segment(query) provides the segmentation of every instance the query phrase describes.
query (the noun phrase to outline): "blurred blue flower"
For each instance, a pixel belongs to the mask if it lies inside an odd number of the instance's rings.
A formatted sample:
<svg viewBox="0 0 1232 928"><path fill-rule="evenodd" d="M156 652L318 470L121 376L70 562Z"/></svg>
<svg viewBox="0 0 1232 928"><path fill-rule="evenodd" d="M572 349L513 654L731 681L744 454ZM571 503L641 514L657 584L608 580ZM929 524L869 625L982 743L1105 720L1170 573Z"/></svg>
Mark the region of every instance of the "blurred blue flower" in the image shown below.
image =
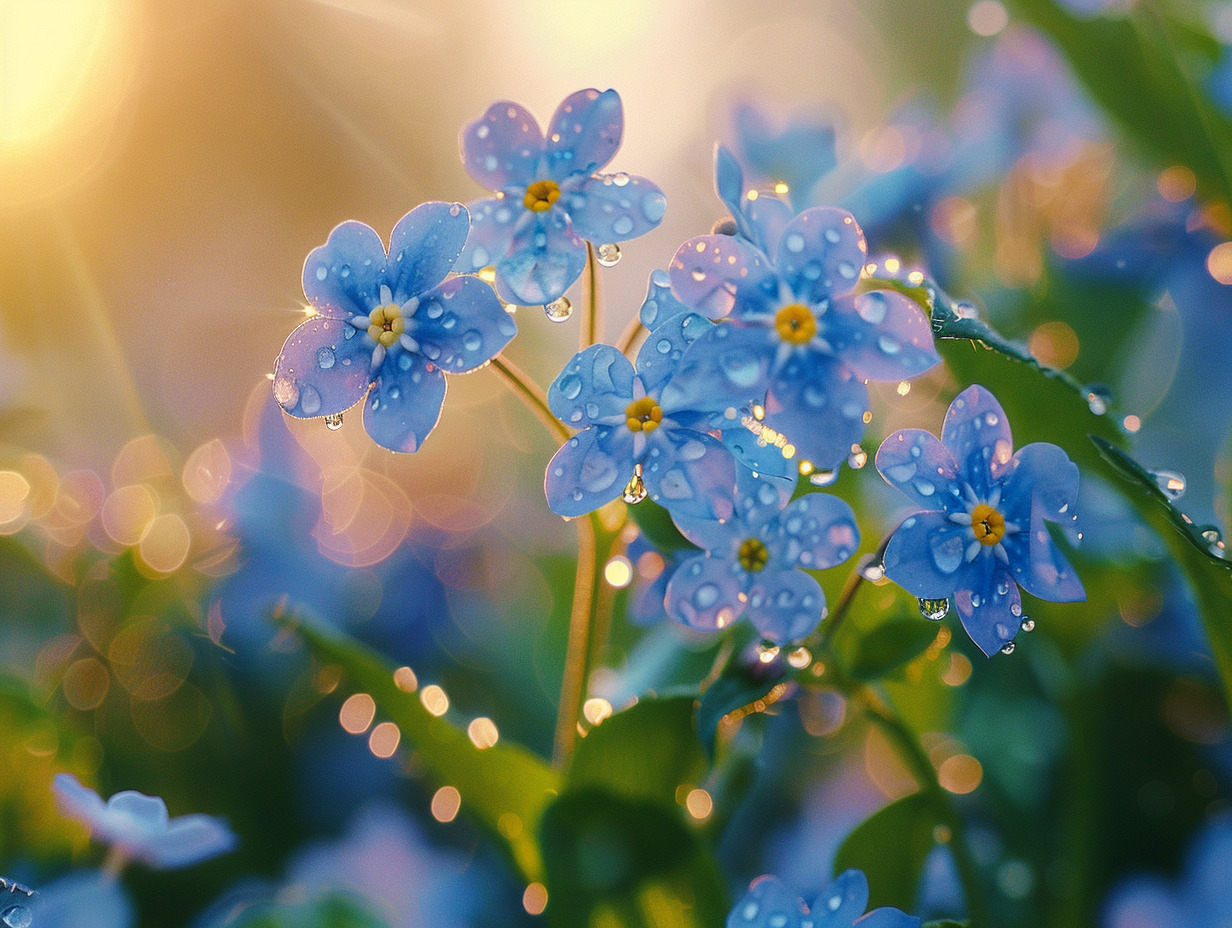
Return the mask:
<svg viewBox="0 0 1232 928"><path fill-rule="evenodd" d="M664 385L672 377L672 340L662 327L639 351L636 368L619 350L604 344L592 346L574 356L548 390L548 402L552 412L568 425L583 429L564 444L548 464L544 488L551 510L567 518L590 512L622 495L629 481L642 481L649 497L675 513L705 519L724 519L731 515L737 468L731 454L716 438L694 426L699 417L688 405L661 400ZM684 327L693 316L683 314L668 324L685 340Z"/></svg>
<svg viewBox="0 0 1232 928"><path fill-rule="evenodd" d="M670 616L699 630L718 630L745 614L763 637L781 644L795 640L811 632L825 616L825 595L815 578L797 568L812 570L830 568L847 559L859 546L859 533L854 514L844 500L814 492L787 505L788 493L779 483L760 479L742 469L733 517L723 522L673 517L683 534L705 552L682 558L668 584L666 605Z"/></svg>
<svg viewBox="0 0 1232 928"><path fill-rule="evenodd" d="M787 184L789 193L805 194L836 165L835 130L831 124L813 119L798 118L790 121L781 130L775 127L763 108L748 101L738 106L733 115L736 145L743 162L763 181Z"/></svg>
<svg viewBox="0 0 1232 928"><path fill-rule="evenodd" d="M444 372L463 373L480 367L498 353L516 334L516 326L489 286L475 277L446 278L466 243L470 217L462 205L430 201L415 208L395 224L388 254L377 232L361 222L347 221L333 229L326 244L309 253L303 272L304 293L318 314L291 332L275 364L273 391L283 410L298 418L336 416L366 397L364 428L379 445L398 452L415 452L436 424L446 391Z"/></svg>
<svg viewBox="0 0 1232 928"><path fill-rule="evenodd" d="M1009 423L994 395L975 384L959 394L948 409L940 440L922 429L901 430L887 437L876 454L876 467L887 481L925 509L905 519L888 542L884 558L886 576L924 600L954 598L965 630L986 655L992 655L1017 636L1022 615L1019 586L1042 599L1061 603L1085 599L1082 584L1047 532L1045 521L1057 522L1076 535L1079 471L1059 446L1035 442L1014 453Z"/></svg>
<svg viewBox="0 0 1232 928"><path fill-rule="evenodd" d="M33 928L130 928L137 923L134 907L127 891L114 877L96 870L74 872L41 888L35 900Z"/></svg>
<svg viewBox="0 0 1232 928"><path fill-rule="evenodd" d="M53 786L60 812L87 825L95 839L107 844L125 857L157 868L172 869L191 865L231 851L237 845L237 838L223 820L198 813L170 820L164 800L130 790L117 793L105 803L96 792L84 786L72 774L60 773L55 776Z"/></svg>
<svg viewBox="0 0 1232 928"><path fill-rule="evenodd" d="M915 302L895 291L872 291L853 295L865 258L866 242L853 216L840 209L814 207L781 224L766 217L752 222L740 211L739 172L720 150L717 184L743 230L740 236L710 235L685 242L671 262L670 279L674 296L695 312L711 318L730 317L692 342L662 395L672 405L733 415L747 403L764 408L764 419L755 427L762 439L783 437L802 459L826 470L840 465L863 435L869 400L865 379L896 381L920 374L938 363L928 319ZM751 237L774 249L775 259L744 241Z"/></svg>
<svg viewBox="0 0 1232 928"><path fill-rule="evenodd" d="M1103 928L1221 928L1232 923L1232 824L1232 818L1225 814L1208 822L1195 838L1188 852L1182 877L1174 883L1155 876L1136 876L1123 881L1113 889L1104 904Z"/></svg>
<svg viewBox="0 0 1232 928"><path fill-rule="evenodd" d="M879 908L865 915L869 894L868 882L863 873L857 870L847 870L841 874L817 898L810 907L792 890L776 877L768 875L762 876L753 881L745 895L736 903L726 921L726 928L853 928L919 928L920 919L889 907Z"/></svg>
<svg viewBox="0 0 1232 928"><path fill-rule="evenodd" d="M521 106L504 100L491 105L483 116L463 129L460 140L462 160L470 176L497 196L471 204L472 228L456 269L470 273L494 265L498 290L505 299L525 305L545 304L561 296L580 276L586 264L586 243L613 243L640 236L660 224L667 202L659 188L645 178L621 173L596 175L615 155L624 132L621 97L613 90L586 89L570 95L556 109L545 136L533 116Z"/></svg>

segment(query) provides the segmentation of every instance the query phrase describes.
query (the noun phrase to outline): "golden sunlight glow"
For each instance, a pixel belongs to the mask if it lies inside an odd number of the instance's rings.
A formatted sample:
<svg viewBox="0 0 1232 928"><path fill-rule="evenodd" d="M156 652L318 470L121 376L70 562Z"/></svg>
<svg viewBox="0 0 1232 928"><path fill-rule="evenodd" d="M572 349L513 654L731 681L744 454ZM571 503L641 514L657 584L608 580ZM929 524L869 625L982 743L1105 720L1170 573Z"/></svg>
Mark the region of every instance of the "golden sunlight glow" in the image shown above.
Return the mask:
<svg viewBox="0 0 1232 928"><path fill-rule="evenodd" d="M354 734L361 734L366 731L371 724L375 715L375 702L370 695L363 693L357 693L348 698L341 707L339 716L341 727L349 733Z"/></svg>
<svg viewBox="0 0 1232 928"><path fill-rule="evenodd" d="M685 801L686 809L693 818L699 820L704 820L712 813L714 804L711 796L705 789L697 788L689 792Z"/></svg>
<svg viewBox="0 0 1232 928"><path fill-rule="evenodd" d="M526 912L531 915L540 915L546 908L548 900L548 894L545 886L541 883L536 882L528 885L523 895L522 903Z"/></svg>
<svg viewBox="0 0 1232 928"><path fill-rule="evenodd" d="M449 700L446 693L440 686L433 684L426 687L420 692L420 700L429 713L438 717L444 715L449 707Z"/></svg>
<svg viewBox="0 0 1232 928"><path fill-rule="evenodd" d="M490 718L478 717L469 724L467 731L468 736L473 745L481 750L494 746L499 741L499 733L496 725Z"/></svg>
<svg viewBox="0 0 1232 928"><path fill-rule="evenodd" d="M1206 264L1209 272L1214 279L1224 285L1232 284L1232 242L1223 242L1212 249L1208 255Z"/></svg>
<svg viewBox="0 0 1232 928"><path fill-rule="evenodd" d="M632 581L633 569L630 561L622 555L617 555L607 562L604 569L605 580L614 588L623 588Z"/></svg>
<svg viewBox="0 0 1232 928"><path fill-rule="evenodd" d="M448 823L453 821L459 810L461 801L459 792L454 786L444 786L437 790L431 801L431 813L436 820L443 823Z"/></svg>
<svg viewBox="0 0 1232 928"><path fill-rule="evenodd" d="M583 715L590 724L597 725L613 714L613 709L609 701L600 697L593 697L586 700L583 706Z"/></svg>
<svg viewBox="0 0 1232 928"><path fill-rule="evenodd" d="M401 732L395 723L387 721L379 724L373 729L369 737L369 748L372 754L379 758L385 759L393 756L396 751L401 739Z"/></svg>

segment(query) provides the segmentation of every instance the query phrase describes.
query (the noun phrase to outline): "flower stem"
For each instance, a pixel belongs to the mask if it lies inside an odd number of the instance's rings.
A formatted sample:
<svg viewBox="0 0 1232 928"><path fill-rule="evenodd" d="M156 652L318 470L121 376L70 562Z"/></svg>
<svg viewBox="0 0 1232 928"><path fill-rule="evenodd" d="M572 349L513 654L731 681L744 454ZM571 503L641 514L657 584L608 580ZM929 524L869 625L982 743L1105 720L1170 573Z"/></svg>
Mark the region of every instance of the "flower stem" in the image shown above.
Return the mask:
<svg viewBox="0 0 1232 928"><path fill-rule="evenodd" d="M828 649L838 629L847 615L863 583L868 582L860 566L864 562L862 558L848 578L840 595L839 600L824 627L816 633L816 645L824 650ZM872 557L872 562L881 564L892 533L883 538Z"/></svg>
<svg viewBox="0 0 1232 928"><path fill-rule="evenodd" d="M587 241L586 284L586 307L579 333L579 350L583 350L597 343L602 323L596 255L593 244Z"/></svg>
<svg viewBox="0 0 1232 928"><path fill-rule="evenodd" d="M490 361L490 366L499 373L517 396L541 422L553 438L563 443L571 437L572 433L550 410L545 393L532 379L502 355L498 355Z"/></svg>
<svg viewBox="0 0 1232 928"><path fill-rule="evenodd" d="M623 331L617 343L616 347L627 356L637 340L644 330L639 317L635 315Z"/></svg>
<svg viewBox="0 0 1232 928"><path fill-rule="evenodd" d="M107 882L115 882L126 868L130 859L124 850L119 845L110 847L104 859L101 870Z"/></svg>

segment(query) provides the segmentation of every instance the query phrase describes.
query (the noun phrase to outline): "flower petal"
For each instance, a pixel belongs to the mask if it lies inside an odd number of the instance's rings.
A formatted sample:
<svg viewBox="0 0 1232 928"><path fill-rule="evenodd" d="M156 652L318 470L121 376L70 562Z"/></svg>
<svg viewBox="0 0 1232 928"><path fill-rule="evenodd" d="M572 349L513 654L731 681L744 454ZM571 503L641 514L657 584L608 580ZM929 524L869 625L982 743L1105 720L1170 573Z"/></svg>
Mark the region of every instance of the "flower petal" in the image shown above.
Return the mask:
<svg viewBox="0 0 1232 928"><path fill-rule="evenodd" d="M635 368L649 394L656 395L676 371L685 351L692 343L712 329L714 324L703 316L686 311L659 325L643 343L635 363ZM674 410L670 407L663 410L666 415L671 415Z"/></svg>
<svg viewBox="0 0 1232 928"><path fill-rule="evenodd" d="M554 415L573 428L584 428L597 423L625 429L626 408L634 399L634 367L625 355L610 345L596 344L575 355L549 387L547 397L549 406Z"/></svg>
<svg viewBox="0 0 1232 928"><path fill-rule="evenodd" d="M62 814L86 825L92 830L105 814L106 805L97 792L83 785L71 774L58 772L53 779L53 789L58 809Z"/></svg>
<svg viewBox="0 0 1232 928"><path fill-rule="evenodd" d="M668 202L659 187L645 178L633 175L618 174L589 177L563 197L574 230L583 238L594 243L617 242L643 235L660 225Z"/></svg>
<svg viewBox="0 0 1232 928"><path fill-rule="evenodd" d="M382 239L372 228L361 222L351 220L341 223L332 230L326 243L314 249L305 260L303 272L303 288L306 297L320 315L333 318L345 318L355 315L365 315L379 303L379 290L384 281L386 253Z"/></svg>
<svg viewBox="0 0 1232 928"><path fill-rule="evenodd" d="M650 273L647 296L638 312L642 325L652 332L678 314L690 312L689 308L679 301L670 289L670 278L666 270L656 269Z"/></svg>
<svg viewBox="0 0 1232 928"><path fill-rule="evenodd" d="M454 266L467 240L470 227L469 211L460 203L428 202L415 207L398 221L392 233L386 281L391 288L395 302L401 304L442 282Z"/></svg>
<svg viewBox="0 0 1232 928"><path fill-rule="evenodd" d="M966 507L958 477L957 465L949 451L933 434L921 429L898 430L884 440L876 453L875 462L878 471L887 482L926 509L942 508L946 513L965 512Z"/></svg>
<svg viewBox="0 0 1232 928"><path fill-rule="evenodd" d="M767 312L778 298L778 278L763 255L736 237L721 235L709 235L690 239L679 248L668 267L672 289L680 301L696 312L713 319L732 314L738 317Z"/></svg>
<svg viewBox="0 0 1232 928"><path fill-rule="evenodd" d="M288 337L275 363L273 387L274 396L284 411L297 418L313 418L341 413L362 399L371 381L370 366L374 343L367 335L345 321L317 316L301 324Z"/></svg>
<svg viewBox="0 0 1232 928"><path fill-rule="evenodd" d="M771 381L765 402L765 425L784 435L797 449L798 458L812 462L817 468L830 469L839 466L849 455L852 445L859 442L865 431L864 415L868 410L868 393L862 381L843 363L829 354L810 351L792 357Z"/></svg>
<svg viewBox="0 0 1232 928"><path fill-rule="evenodd" d="M759 440L758 436L741 422L746 417L740 416L735 422L727 420L724 414L715 414L710 417L710 425L719 428L721 441L733 454L742 469L754 472L764 478L772 478L777 482L787 481L790 490L794 488L799 474L797 461L794 455L787 457L778 445Z"/></svg>
<svg viewBox="0 0 1232 928"><path fill-rule="evenodd" d="M739 617L743 608L739 599L741 588L741 574L728 559L697 554L683 560L672 576L667 587L666 603L668 614L677 620L696 629L710 631L728 627Z"/></svg>
<svg viewBox="0 0 1232 928"><path fill-rule="evenodd" d="M877 290L833 301L829 312L822 317L825 338L834 352L864 378L881 381L899 381L916 376L941 362L935 350L929 320L913 300L894 291Z"/></svg>
<svg viewBox="0 0 1232 928"><path fill-rule="evenodd" d="M560 297L581 275L586 263L586 245L572 229L566 215L558 208L541 213L525 212L523 218L519 220L507 254L498 260L496 266L497 280L501 293L508 301L526 305L546 304Z"/></svg>
<svg viewBox="0 0 1232 928"><path fill-rule="evenodd" d="M156 843L152 843L145 858L153 866L169 869L183 867L209 859L230 851L237 845L238 839L226 824L220 820L208 815L196 814L177 818L171 821L165 832Z"/></svg>
<svg viewBox="0 0 1232 928"><path fill-rule="evenodd" d="M612 89L601 93L593 88L573 93L563 101L554 113L549 125L544 149L547 173L560 182L572 175L589 175L603 168L614 156L620 145L623 132L623 111L619 94Z"/></svg>
<svg viewBox="0 0 1232 928"><path fill-rule="evenodd" d="M860 870L849 869L840 874L818 897L811 907L815 928L851 928L852 923L864 913L868 902L869 890L867 879Z"/></svg>
<svg viewBox="0 0 1232 928"><path fill-rule="evenodd" d="M1042 519L1059 523L1076 543L1079 470L1062 448L1050 443L1040 442L1026 445L1013 456L1013 468L1003 485L1002 508L1009 520L1026 522L1033 519L1037 508Z"/></svg>
<svg viewBox="0 0 1232 928"><path fill-rule="evenodd" d="M909 915L895 908L889 907L881 907L870 912L859 920L859 928L920 928L921 922L919 917ZM847 924L842 927L847 928Z"/></svg>
<svg viewBox="0 0 1232 928"><path fill-rule="evenodd" d="M960 476L969 483L978 497L986 499L994 482L1007 472L1011 465L1013 448L1010 426L1002 408L994 396L985 388L977 384L962 391L949 406L942 430L942 441L952 454L958 466Z"/></svg>
<svg viewBox="0 0 1232 928"><path fill-rule="evenodd" d="M134 790L126 790L114 794L107 802L108 817L116 827L115 832L130 831L137 829L152 832L164 831L169 820L169 814L164 800L160 797L147 795Z"/></svg>
<svg viewBox="0 0 1232 928"><path fill-rule="evenodd" d="M1038 598L1053 602L1074 602L1086 600L1084 588L1074 569L1052 540L1047 530L1041 506L1032 511L1029 530L1006 536L1002 542L1009 559L1009 565L1018 584Z"/></svg>
<svg viewBox="0 0 1232 928"><path fill-rule="evenodd" d="M733 908L726 922L726 928L799 928L806 913L803 901L780 880L775 876L764 875L753 881L745 894Z"/></svg>
<svg viewBox="0 0 1232 928"><path fill-rule="evenodd" d="M649 435L642 476L650 498L672 512L694 517L725 520L732 516L736 479L736 465L731 453L717 440L706 433L684 428L661 427Z"/></svg>
<svg viewBox="0 0 1232 928"><path fill-rule="evenodd" d="M778 644L783 644L800 639L814 630L821 621L826 611L824 594L816 579L798 569L773 571L768 570L754 575L755 581L748 594L747 615L762 636Z"/></svg>
<svg viewBox="0 0 1232 928"><path fill-rule="evenodd" d="M787 506L777 518L770 546L773 553L785 563L807 569L824 569L832 567L848 559L858 549L860 536L855 516L850 506L839 498L823 493L811 493L796 500Z"/></svg>
<svg viewBox="0 0 1232 928"><path fill-rule="evenodd" d="M974 643L988 656L995 654L1008 642L1013 640L1019 630L1022 612L1019 590L1012 576L991 557L978 556L972 564L971 582L955 593L954 599L962 624Z"/></svg>
<svg viewBox="0 0 1232 928"><path fill-rule="evenodd" d="M477 369L501 351L516 334L516 326L512 317L506 312L490 286L477 277L454 277L423 295L415 313L408 322L407 333L418 342L420 354L448 373L464 373Z"/></svg>
<svg viewBox="0 0 1232 928"><path fill-rule="evenodd" d="M518 104L507 101L499 101L492 104L481 118L465 127L460 136L461 158L469 175L486 189L495 191L511 185L525 187L534 181L543 149L543 135L535 117Z"/></svg>
<svg viewBox="0 0 1232 928"><path fill-rule="evenodd" d="M572 437L559 449L548 464L545 479L545 492L549 508L563 517L574 517L586 514L619 497L634 472L633 445L632 434L622 426L613 429L602 426L591 426Z"/></svg>
<svg viewBox="0 0 1232 928"><path fill-rule="evenodd" d="M749 403L761 403L765 396L769 371L775 349L770 331L766 327L720 324L694 341L682 357L675 372L663 388L659 402L665 409L725 412L730 407L737 410Z"/></svg>
<svg viewBox="0 0 1232 928"><path fill-rule="evenodd" d="M411 453L417 450L438 421L446 389L444 374L434 364L418 353L399 350L389 354L380 369L364 411L365 430L376 443L393 451Z"/></svg>
<svg viewBox="0 0 1232 928"><path fill-rule="evenodd" d="M486 267L492 266L508 253L515 232L516 222L527 211L519 204L511 204L508 198L490 198L467 204L470 215L470 229L466 244L453 269L460 273L474 273Z"/></svg>
<svg viewBox="0 0 1232 928"><path fill-rule="evenodd" d="M970 528L954 524L943 511L923 511L909 516L894 532L887 546L884 557L885 572L888 577L916 597L934 599L946 598L961 589L973 589L984 580L980 565L987 559L980 557L969 563L965 558L965 551L972 538Z"/></svg>
<svg viewBox="0 0 1232 928"><path fill-rule="evenodd" d="M816 305L834 296L840 296L851 291L856 285L867 251L864 235L849 212L834 207L815 207L800 213L784 228L777 245L776 269L797 298L811 305Z"/></svg>
<svg viewBox="0 0 1232 928"><path fill-rule="evenodd" d="M788 204L772 196L760 196L755 200L745 202L744 211L753 241L766 255L776 253L784 231L796 215Z"/></svg>

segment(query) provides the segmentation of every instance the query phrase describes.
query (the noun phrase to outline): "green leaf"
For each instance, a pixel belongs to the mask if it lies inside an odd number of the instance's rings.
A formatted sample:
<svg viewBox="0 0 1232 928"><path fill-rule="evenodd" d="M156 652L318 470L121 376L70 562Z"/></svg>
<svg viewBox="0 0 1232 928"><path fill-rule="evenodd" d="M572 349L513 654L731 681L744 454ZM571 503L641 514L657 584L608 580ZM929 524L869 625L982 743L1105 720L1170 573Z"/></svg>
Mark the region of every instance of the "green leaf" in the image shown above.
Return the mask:
<svg viewBox="0 0 1232 928"><path fill-rule="evenodd" d="M683 536L672 520L666 509L649 499L645 499L639 503L628 506L628 514L648 541L662 552L670 552L684 550L697 550L696 546Z"/></svg>
<svg viewBox="0 0 1232 928"><path fill-rule="evenodd" d="M535 838L542 812L561 787L560 776L526 748L503 741L482 751L474 746L465 732L427 711L417 694L405 692L394 683L394 668L373 650L334 629L318 624L301 623L296 627L314 653L323 661L340 665L357 688L371 695L381 711L394 721L419 758L441 783L455 786L461 797L462 807L506 842L514 861L527 881L542 879L542 860Z"/></svg>
<svg viewBox="0 0 1232 928"><path fill-rule="evenodd" d="M927 922L922 925L922 928L970 928L970 922L966 920L941 919Z"/></svg>
<svg viewBox="0 0 1232 928"><path fill-rule="evenodd" d="M755 680L743 669L731 669L729 664L729 669L709 686L702 695L698 715L698 734L702 745L708 757L714 759L718 726L726 715L765 699L783 679Z"/></svg>
<svg viewBox="0 0 1232 928"><path fill-rule="evenodd" d="M722 924L729 909L725 883L714 861L696 833L687 826L677 805L625 798L604 790L587 789L565 794L549 808L543 818L542 841L547 873L549 923L557 928L711 928Z"/></svg>
<svg viewBox="0 0 1232 928"><path fill-rule="evenodd" d="M332 893L319 899L297 905L264 904L253 907L232 923L232 928L386 928L386 923L371 913L352 897Z"/></svg>
<svg viewBox="0 0 1232 928"><path fill-rule="evenodd" d="M1232 707L1232 624L1228 620L1232 613L1232 563L1222 557L1223 550L1202 533L1212 531L1213 527L1196 525L1168 499L1157 483L1153 474L1120 449L1093 435L1092 440L1101 455L1124 480L1137 487L1138 492L1125 494L1165 543L1190 582L1197 599L1202 620L1223 683L1225 698Z"/></svg>
<svg viewBox="0 0 1232 928"><path fill-rule="evenodd" d="M870 908L892 906L908 912L914 906L917 888L926 858L934 845L934 829L939 823L938 811L933 798L924 793L915 793L890 803L860 824L844 841L837 852L834 868L835 874L854 868L864 872L870 883Z"/></svg>
<svg viewBox="0 0 1232 928"><path fill-rule="evenodd" d="M884 678L900 668L924 652L936 640L938 632L936 626L922 618L915 619L903 618L885 621L857 639L854 656L848 669L849 673L857 679L867 681Z"/></svg>
<svg viewBox="0 0 1232 928"><path fill-rule="evenodd" d="M693 725L695 699L692 695L663 698L644 698L633 706L613 715L594 728L577 745L566 778L567 787L572 791L589 787L601 788L627 797L654 800L674 804L677 789L682 785L697 785L705 775L706 765Z"/></svg>

